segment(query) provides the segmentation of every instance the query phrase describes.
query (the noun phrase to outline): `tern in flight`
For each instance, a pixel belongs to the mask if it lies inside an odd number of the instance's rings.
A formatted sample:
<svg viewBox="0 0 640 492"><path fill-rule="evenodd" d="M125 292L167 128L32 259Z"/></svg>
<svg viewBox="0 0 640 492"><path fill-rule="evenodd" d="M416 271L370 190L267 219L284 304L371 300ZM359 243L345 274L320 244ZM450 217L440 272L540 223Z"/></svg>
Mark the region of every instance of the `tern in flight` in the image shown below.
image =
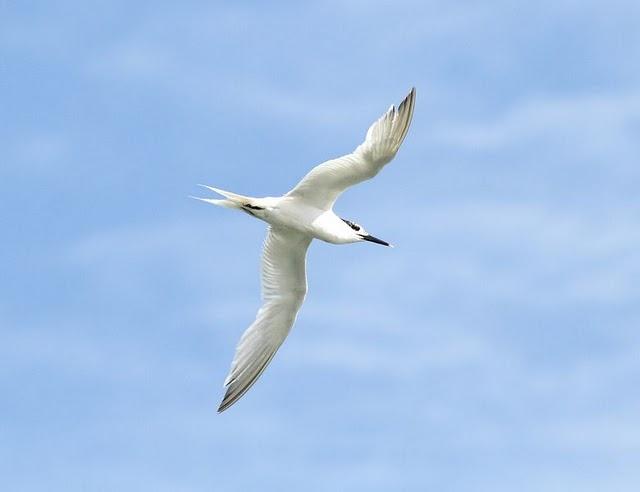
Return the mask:
<svg viewBox="0 0 640 492"><path fill-rule="evenodd" d="M343 244L367 241L386 246L390 244L369 234L362 226L338 216L331 210L337 198L349 187L373 177L395 156L409 129L415 105L415 89L413 88L397 108L393 106L368 128L365 140L352 153L325 162L312 169L294 188L283 196L258 198L244 196L208 186L202 185L220 195L225 199L197 198L209 203L242 211L269 224L262 257L262 303L255 320L240 338L225 384L226 392L217 412L225 411L247 392L263 372L290 331L307 292L305 265L307 249L312 239L316 238L332 244Z"/></svg>

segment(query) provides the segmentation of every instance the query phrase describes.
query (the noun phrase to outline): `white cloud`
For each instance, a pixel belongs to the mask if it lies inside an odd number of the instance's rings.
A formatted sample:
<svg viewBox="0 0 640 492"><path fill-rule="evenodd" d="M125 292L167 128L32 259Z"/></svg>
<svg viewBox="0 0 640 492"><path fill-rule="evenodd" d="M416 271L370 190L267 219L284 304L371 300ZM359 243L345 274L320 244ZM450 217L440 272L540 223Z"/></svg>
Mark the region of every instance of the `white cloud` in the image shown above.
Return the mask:
<svg viewBox="0 0 640 492"><path fill-rule="evenodd" d="M72 146L67 136L57 133L44 132L39 133L14 135L3 142L3 160L6 166L3 171L8 171L12 174L35 176L47 176L55 175L68 170L72 161Z"/></svg>
<svg viewBox="0 0 640 492"><path fill-rule="evenodd" d="M616 167L619 155L640 155L637 137L637 126L640 119L640 95L635 92L624 93L572 95L563 97L533 98L515 104L505 113L493 120L476 122L471 124L451 124L437 130L431 138L436 141L479 150L495 150L525 143L530 144L544 142L542 145L558 148L573 146L573 151L582 155L596 153L600 156L609 157L603 164Z"/></svg>

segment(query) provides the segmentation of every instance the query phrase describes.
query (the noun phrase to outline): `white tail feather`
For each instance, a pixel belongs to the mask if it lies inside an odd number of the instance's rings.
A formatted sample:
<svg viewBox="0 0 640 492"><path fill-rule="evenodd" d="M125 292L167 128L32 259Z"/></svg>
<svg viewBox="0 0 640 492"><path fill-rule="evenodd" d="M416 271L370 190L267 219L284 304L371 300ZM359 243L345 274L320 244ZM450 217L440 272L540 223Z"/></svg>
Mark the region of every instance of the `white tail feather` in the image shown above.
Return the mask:
<svg viewBox="0 0 640 492"><path fill-rule="evenodd" d="M217 193L223 196L229 200L242 204L252 203L253 198L237 194L227 191L216 188L206 185L201 184L198 186L201 186Z"/></svg>
<svg viewBox="0 0 640 492"><path fill-rule="evenodd" d="M195 199L223 207L237 209L241 209L248 204L253 204L257 199L250 197L237 194L206 185L201 184L199 185L227 198L222 200L218 199L213 199L194 197Z"/></svg>
<svg viewBox="0 0 640 492"><path fill-rule="evenodd" d="M225 199L210 199L192 196L189 197L191 198L208 203L227 208L240 209L241 205L231 200Z"/></svg>

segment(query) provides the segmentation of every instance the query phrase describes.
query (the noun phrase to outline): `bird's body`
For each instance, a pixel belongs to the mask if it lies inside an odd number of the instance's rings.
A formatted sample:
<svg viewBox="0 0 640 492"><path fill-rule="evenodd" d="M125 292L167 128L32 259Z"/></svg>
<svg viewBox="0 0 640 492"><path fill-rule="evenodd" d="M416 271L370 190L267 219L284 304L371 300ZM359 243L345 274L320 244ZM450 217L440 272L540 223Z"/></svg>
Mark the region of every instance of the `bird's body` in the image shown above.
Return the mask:
<svg viewBox="0 0 640 492"><path fill-rule="evenodd" d="M362 240L358 236L353 234L352 228L331 210L323 210L294 197L285 196L279 197L266 197L262 198L242 197L242 201L225 206L232 208L237 208L251 215L268 223L274 227L290 229L297 231L310 237L334 244L343 244L355 242ZM229 192L206 186L211 190L224 195Z"/></svg>
<svg viewBox="0 0 640 492"><path fill-rule="evenodd" d="M415 100L415 92L413 88L397 109L393 106L369 128L364 142L348 155L328 161L312 169L291 191L280 197L253 198L206 186L205 187L225 197L224 199L199 199L224 207L240 210L269 224L269 230L264 247L262 266L262 291L263 303L254 322L241 337L225 384L227 390L218 411L223 411L238 400L260 376L286 337L304 300L307 289L305 266L306 251L313 238L334 244L343 244L367 241L389 246L386 242L369 235L361 226L338 216L332 210L335 200L348 187L375 176L395 155L406 135L411 122Z"/></svg>

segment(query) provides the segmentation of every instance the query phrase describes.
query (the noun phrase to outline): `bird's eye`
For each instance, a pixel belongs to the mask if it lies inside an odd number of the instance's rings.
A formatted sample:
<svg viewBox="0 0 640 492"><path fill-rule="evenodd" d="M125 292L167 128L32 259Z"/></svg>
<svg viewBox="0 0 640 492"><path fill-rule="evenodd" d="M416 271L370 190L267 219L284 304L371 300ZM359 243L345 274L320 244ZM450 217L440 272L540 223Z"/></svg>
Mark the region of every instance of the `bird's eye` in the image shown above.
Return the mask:
<svg viewBox="0 0 640 492"><path fill-rule="evenodd" d="M354 230L356 231L360 231L361 227L358 225L348 220L344 219L341 219Z"/></svg>

